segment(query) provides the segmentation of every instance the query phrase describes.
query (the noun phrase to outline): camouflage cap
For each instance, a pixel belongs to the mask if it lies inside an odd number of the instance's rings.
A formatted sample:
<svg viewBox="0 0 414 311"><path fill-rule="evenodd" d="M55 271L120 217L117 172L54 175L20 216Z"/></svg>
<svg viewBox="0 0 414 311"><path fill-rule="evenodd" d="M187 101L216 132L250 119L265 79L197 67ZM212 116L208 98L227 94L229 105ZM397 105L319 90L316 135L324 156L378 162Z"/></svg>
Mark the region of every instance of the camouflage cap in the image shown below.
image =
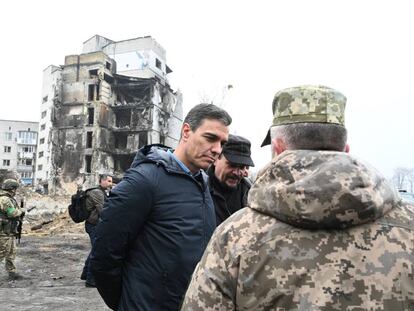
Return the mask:
<svg viewBox="0 0 414 311"><path fill-rule="evenodd" d="M17 189L19 187L19 183L14 179L7 179L3 181L2 188L4 190L10 190Z"/></svg>
<svg viewBox="0 0 414 311"><path fill-rule="evenodd" d="M296 123L327 123L338 124L344 126L344 113L346 102L346 97L338 91L329 87L316 85L305 85L301 86L284 89L276 93L272 104L273 114L273 119L272 126L282 125ZM271 143L270 128L261 146L267 145Z"/></svg>

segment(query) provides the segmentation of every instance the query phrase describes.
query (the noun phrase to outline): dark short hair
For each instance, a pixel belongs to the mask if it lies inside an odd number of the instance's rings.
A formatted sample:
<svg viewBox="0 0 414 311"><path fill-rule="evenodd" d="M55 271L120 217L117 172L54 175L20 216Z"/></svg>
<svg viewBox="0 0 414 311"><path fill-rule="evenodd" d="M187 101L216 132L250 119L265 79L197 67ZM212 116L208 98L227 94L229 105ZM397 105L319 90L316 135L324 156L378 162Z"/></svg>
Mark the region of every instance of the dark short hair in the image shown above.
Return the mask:
<svg viewBox="0 0 414 311"><path fill-rule="evenodd" d="M226 126L230 126L232 119L228 113L223 109L213 104L198 104L191 109L186 116L183 123L188 123L190 127L193 132L197 130L205 119L213 120L217 120L221 122Z"/></svg>
<svg viewBox="0 0 414 311"><path fill-rule="evenodd" d="M297 123L295 124L289 124L271 127L272 138L279 136L283 138L286 144L288 149L299 150L297 149L306 150L326 150L343 151L347 141L347 129L341 125L326 123Z"/></svg>
<svg viewBox="0 0 414 311"><path fill-rule="evenodd" d="M100 174L99 177L99 183L103 180L107 180L109 176L110 177L112 178L112 175L108 174Z"/></svg>

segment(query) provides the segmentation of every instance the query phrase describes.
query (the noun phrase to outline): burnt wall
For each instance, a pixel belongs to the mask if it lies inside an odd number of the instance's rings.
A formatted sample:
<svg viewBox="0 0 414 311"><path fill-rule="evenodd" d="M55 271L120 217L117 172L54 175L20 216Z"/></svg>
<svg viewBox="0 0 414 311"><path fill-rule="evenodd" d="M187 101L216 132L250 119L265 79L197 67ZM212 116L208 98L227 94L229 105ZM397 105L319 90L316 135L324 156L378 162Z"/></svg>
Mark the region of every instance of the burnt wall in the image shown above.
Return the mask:
<svg viewBox="0 0 414 311"><path fill-rule="evenodd" d="M62 177L64 177L65 183L74 179L78 176L80 171L83 171L83 167L84 161L83 157L85 151L83 142L84 140L84 131L82 130L69 129L63 130L61 129L59 132L58 143L61 147L62 152L61 156L56 165L61 168Z"/></svg>

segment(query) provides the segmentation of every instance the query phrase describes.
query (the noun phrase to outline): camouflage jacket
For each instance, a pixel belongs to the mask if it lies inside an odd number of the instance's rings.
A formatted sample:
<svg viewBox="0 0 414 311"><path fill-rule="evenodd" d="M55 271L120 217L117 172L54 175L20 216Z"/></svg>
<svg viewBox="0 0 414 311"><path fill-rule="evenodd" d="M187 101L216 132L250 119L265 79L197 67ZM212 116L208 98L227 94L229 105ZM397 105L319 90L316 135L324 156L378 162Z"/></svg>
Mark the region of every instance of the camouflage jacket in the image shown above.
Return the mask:
<svg viewBox="0 0 414 311"><path fill-rule="evenodd" d="M9 236L15 234L15 229L17 226L17 222L19 216L20 218L22 211L16 201L8 191L4 190L0 190L0 236Z"/></svg>
<svg viewBox="0 0 414 311"><path fill-rule="evenodd" d="M97 223L103 208L106 197L106 195L105 190L98 186L98 187L87 192L86 203L86 209L91 212L90 215L86 221L91 224L96 225Z"/></svg>
<svg viewBox="0 0 414 311"><path fill-rule="evenodd" d="M414 206L403 205L396 193L375 170L359 160L341 151L283 151L258 177L249 194L249 207L237 212L218 227L194 273L181 310L277 310L281 311L382 310L414 310Z"/></svg>

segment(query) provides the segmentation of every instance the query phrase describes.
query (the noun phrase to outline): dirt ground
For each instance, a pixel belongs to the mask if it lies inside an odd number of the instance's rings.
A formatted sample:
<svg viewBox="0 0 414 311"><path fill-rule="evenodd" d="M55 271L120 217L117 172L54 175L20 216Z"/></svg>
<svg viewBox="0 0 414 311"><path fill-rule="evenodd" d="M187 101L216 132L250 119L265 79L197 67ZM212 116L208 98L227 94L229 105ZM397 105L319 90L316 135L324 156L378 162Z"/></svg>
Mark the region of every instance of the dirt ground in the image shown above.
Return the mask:
<svg viewBox="0 0 414 311"><path fill-rule="evenodd" d="M54 221L44 225L39 229L33 230L23 227L24 233L17 251L16 266L19 274L23 275L24 279L13 281L8 281L2 261L0 269L0 292L1 310L29 310L33 311L46 310L72 311L77 310L108 310L95 288L86 288L79 277L86 257L90 249L88 237L83 228L83 224L74 224L69 218L67 214L63 214Z"/></svg>

